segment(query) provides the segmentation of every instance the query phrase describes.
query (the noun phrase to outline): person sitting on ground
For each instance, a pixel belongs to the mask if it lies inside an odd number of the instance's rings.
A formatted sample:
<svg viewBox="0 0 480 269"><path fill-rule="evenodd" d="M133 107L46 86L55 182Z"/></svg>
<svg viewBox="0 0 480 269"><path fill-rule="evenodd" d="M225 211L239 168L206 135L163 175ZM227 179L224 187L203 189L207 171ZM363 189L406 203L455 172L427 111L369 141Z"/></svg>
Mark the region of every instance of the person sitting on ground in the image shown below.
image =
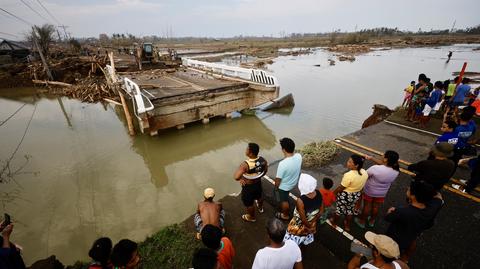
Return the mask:
<svg viewBox="0 0 480 269"><path fill-rule="evenodd" d="M302 260L302 254L298 245L291 240L283 240L286 233L286 226L281 220L274 218L267 220L266 228L268 236L269 245L257 251L252 267L252 269L303 269Z"/></svg>
<svg viewBox="0 0 480 269"><path fill-rule="evenodd" d="M324 212L320 218L320 224L321 224L325 223L327 219L331 217L335 210L335 203L336 199L335 195L331 189L333 187L333 183L332 179L325 177L323 179L323 186L324 187L319 190L322 196L322 199L324 207Z"/></svg>
<svg viewBox="0 0 480 269"><path fill-rule="evenodd" d="M264 158L258 155L260 149L258 144L249 142L245 153L248 158L247 160L243 161L237 170L234 175L234 179L241 182L240 183L242 187L241 198L243 203L246 208L247 214L242 215L242 219L246 221L252 222L256 221L254 202L260 213L263 213L263 208L262 187L261 178L268 172L268 163Z"/></svg>
<svg viewBox="0 0 480 269"><path fill-rule="evenodd" d="M198 203L197 212L194 217L194 222L197 233L196 235L197 239L200 239L200 234L203 227L208 224L211 224L220 228L220 229L224 229L224 224L225 212L221 203L217 202L213 200L215 196L215 192L213 188L206 188L204 191L204 201Z"/></svg>
<svg viewBox="0 0 480 269"><path fill-rule="evenodd" d="M471 144L474 143L473 138L476 131L476 124L474 120L472 120L474 114L475 109L470 106L465 107L459 118L459 123L455 129L458 134L459 139L458 142L458 148L460 149L462 157L465 154L469 154L472 148ZM476 154L471 154L474 155Z"/></svg>
<svg viewBox="0 0 480 269"><path fill-rule="evenodd" d="M128 239L122 239L114 246L112 252L111 257L111 261L114 267L120 269L133 269L138 268L140 261L140 256L138 252L138 244Z"/></svg>
<svg viewBox="0 0 480 269"><path fill-rule="evenodd" d="M308 245L314 241L314 235L316 232L316 225L318 220L322 215L324 211L324 207L322 201L322 195L317 189L317 180L310 175L302 173L299 180L298 186L301 196L296 201L296 207L294 211L293 217L288 225L287 231L284 240L292 240L299 245Z"/></svg>
<svg viewBox="0 0 480 269"><path fill-rule="evenodd" d="M285 158L281 161L278 166L275 181L275 189L278 194L281 208L281 212L277 212L275 216L282 220L290 220L289 211L289 194L292 189L297 185L301 171L302 157L299 153L295 153L295 145L294 141L289 138L283 138L279 141Z"/></svg>
<svg viewBox="0 0 480 269"><path fill-rule="evenodd" d="M447 158L454 156L453 155L454 146L446 142L439 142L441 143L434 144L430 153L432 157L428 159L412 164L408 166L408 170L409 170L415 173L414 180L419 181L424 181L430 184L434 187L436 191L440 191L444 185L449 181L453 174L455 170L455 165L453 161Z"/></svg>
<svg viewBox="0 0 480 269"><path fill-rule="evenodd" d="M365 233L365 238L371 246L370 245L372 257L370 261L361 265L361 261L364 256L360 253L355 254L348 264L346 268L351 269L409 269L408 265L402 261L398 259L400 255L399 245L391 238L385 235L377 234L370 231Z"/></svg>
<svg viewBox="0 0 480 269"><path fill-rule="evenodd" d="M363 190L363 208L361 216L355 219L356 224L361 228L365 228L366 223L370 227L374 226L378 213L379 209L383 203L391 185L399 175L399 166L398 162L399 158L399 154L395 151L387 150L384 154L382 159L377 159L367 155L365 158L372 161L377 164L367 169L368 179Z"/></svg>
<svg viewBox="0 0 480 269"><path fill-rule="evenodd" d="M406 193L408 204L407 206L392 207L388 209L385 219L390 224L387 230L386 235L390 237L398 243L401 255L401 260L408 263L410 257L416 249L416 239L426 230L433 226L435 218L443 205L443 199L440 193L435 191L434 187L424 181L412 181Z"/></svg>
<svg viewBox="0 0 480 269"><path fill-rule="evenodd" d="M357 208L357 203L361 196L361 192L368 178L368 173L362 168L364 163L364 158L354 153L347 161L347 168L351 170L344 174L340 185L335 189L334 193L336 196L336 212L332 220L332 225L335 227L340 216L345 216L344 224L344 228L346 231L350 231L350 225L354 215L358 215Z"/></svg>
<svg viewBox="0 0 480 269"><path fill-rule="evenodd" d="M94 261L89 265L88 269L112 269L113 267L110 261L110 257L112 249L112 242L110 238L106 237L103 237L96 240L93 244L91 248L88 253L89 257Z"/></svg>
<svg viewBox="0 0 480 269"><path fill-rule="evenodd" d="M217 252L218 256L218 262L222 269L232 269L233 259L235 255L235 250L230 239L226 237L222 237L222 231L217 227L213 225L209 224L204 226L202 230L201 236L203 244L207 247Z"/></svg>
<svg viewBox="0 0 480 269"><path fill-rule="evenodd" d="M404 90L405 94L404 99L401 106L404 107L408 107L411 100L415 85L415 81L411 81L410 85L407 86Z"/></svg>
<svg viewBox="0 0 480 269"><path fill-rule="evenodd" d="M193 256L192 263L192 265L193 269L219 269L219 267L217 259L217 254L214 250L207 248L201 248L197 250L196 250Z"/></svg>
<svg viewBox="0 0 480 269"><path fill-rule="evenodd" d="M0 225L0 229L1 233L0 242L1 246L0 251L0 268L17 269L25 269L26 267L20 253L20 248L15 245L14 243L10 242L10 238L13 231L14 225L13 223L6 225L4 220Z"/></svg>
<svg viewBox="0 0 480 269"><path fill-rule="evenodd" d="M442 131L442 136L438 137L435 143L436 144L443 142L446 142L456 147L458 142L458 133L454 131L457 126L456 122L452 120L447 120L443 122L440 130Z"/></svg>
<svg viewBox="0 0 480 269"><path fill-rule="evenodd" d="M467 193L472 194L480 182L480 155L478 156L462 159L459 161L459 165L467 165L471 171L469 180L462 180L461 178L460 182L465 186L461 186L460 184L452 184L452 187Z"/></svg>

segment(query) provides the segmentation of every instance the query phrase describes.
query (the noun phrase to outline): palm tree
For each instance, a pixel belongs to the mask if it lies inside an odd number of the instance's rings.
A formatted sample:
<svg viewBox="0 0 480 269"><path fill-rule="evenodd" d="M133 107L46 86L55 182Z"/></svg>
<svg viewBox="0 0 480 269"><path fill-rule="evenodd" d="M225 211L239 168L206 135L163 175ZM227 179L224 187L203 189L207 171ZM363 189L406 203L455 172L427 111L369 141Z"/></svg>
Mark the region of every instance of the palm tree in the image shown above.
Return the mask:
<svg viewBox="0 0 480 269"><path fill-rule="evenodd" d="M53 25L49 24L45 24L41 26L33 26L32 30L28 39L32 41L34 41L34 37L36 39L41 50L45 57L48 57L49 47L51 43L53 40L53 35L55 32L55 28Z"/></svg>

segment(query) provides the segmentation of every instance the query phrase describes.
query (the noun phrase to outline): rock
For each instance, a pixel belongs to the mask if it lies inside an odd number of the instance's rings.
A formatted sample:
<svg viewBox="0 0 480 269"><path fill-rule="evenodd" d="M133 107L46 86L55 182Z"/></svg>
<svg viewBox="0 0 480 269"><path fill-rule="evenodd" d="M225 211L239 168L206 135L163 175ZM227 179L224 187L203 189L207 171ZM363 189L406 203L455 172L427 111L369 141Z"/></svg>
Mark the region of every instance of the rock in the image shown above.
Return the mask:
<svg viewBox="0 0 480 269"><path fill-rule="evenodd" d="M29 269L63 269L65 268L63 264L58 260L56 258L54 255L51 256L45 259L37 261L31 265Z"/></svg>
<svg viewBox="0 0 480 269"><path fill-rule="evenodd" d="M385 106L380 104L376 104L372 107L373 111L373 112L371 116L370 116L364 121L362 125L362 129L376 124L384 120L393 113L393 110L392 110Z"/></svg>

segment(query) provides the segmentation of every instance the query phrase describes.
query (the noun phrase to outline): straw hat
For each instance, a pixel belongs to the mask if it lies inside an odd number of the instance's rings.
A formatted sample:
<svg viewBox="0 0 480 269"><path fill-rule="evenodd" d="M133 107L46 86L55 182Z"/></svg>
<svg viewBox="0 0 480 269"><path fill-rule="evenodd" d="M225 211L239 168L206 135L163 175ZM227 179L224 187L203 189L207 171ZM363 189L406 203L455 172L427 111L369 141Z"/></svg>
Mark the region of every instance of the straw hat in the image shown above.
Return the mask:
<svg viewBox="0 0 480 269"><path fill-rule="evenodd" d="M366 240L373 245L374 245L377 250L384 256L388 258L397 258L400 256L400 252L398 244L391 238L385 235L376 234L372 232L368 231L365 235Z"/></svg>

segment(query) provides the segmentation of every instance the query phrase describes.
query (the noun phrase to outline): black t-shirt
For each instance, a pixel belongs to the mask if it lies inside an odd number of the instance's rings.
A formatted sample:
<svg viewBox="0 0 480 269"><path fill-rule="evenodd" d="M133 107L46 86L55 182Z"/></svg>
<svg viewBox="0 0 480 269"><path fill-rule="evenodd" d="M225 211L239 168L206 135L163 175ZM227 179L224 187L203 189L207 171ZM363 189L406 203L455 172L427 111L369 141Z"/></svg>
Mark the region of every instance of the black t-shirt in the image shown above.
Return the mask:
<svg viewBox="0 0 480 269"><path fill-rule="evenodd" d="M430 228L433 226L435 218L443 204L443 199L435 198L428 203L424 209L420 209L410 205L396 208L393 212L385 216L386 221L390 222L390 226L385 234L396 241L402 251L407 249L411 243L413 241L425 230Z"/></svg>
<svg viewBox="0 0 480 269"><path fill-rule="evenodd" d="M304 204L304 208L306 213L308 213L320 208L320 207L322 203L322 197L321 193L317 190L315 190L316 194L316 196L312 199L305 195L300 196L300 198Z"/></svg>
<svg viewBox="0 0 480 269"><path fill-rule="evenodd" d="M413 178L416 180L422 180L432 185L438 191L442 189L443 185L449 181L455 170L455 166L453 161L447 159L443 160L434 159L432 160L426 160L413 164L408 167L408 170L415 172L416 176Z"/></svg>

